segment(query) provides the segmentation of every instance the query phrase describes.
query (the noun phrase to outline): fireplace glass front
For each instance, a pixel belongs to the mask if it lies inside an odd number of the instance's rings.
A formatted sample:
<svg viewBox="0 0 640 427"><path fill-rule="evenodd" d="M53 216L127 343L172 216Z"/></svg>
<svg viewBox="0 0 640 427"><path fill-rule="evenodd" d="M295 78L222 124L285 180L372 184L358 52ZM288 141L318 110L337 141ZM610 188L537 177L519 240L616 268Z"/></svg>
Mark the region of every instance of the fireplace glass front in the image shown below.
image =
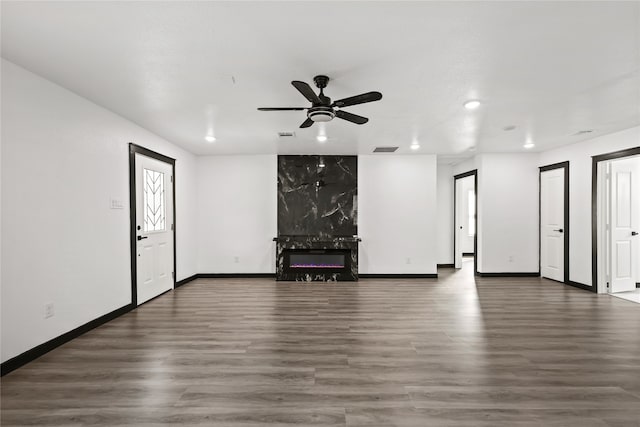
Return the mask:
<svg viewBox="0 0 640 427"><path fill-rule="evenodd" d="M312 251L299 253L289 253L289 268L294 269L343 269L345 266L345 253L315 253Z"/></svg>

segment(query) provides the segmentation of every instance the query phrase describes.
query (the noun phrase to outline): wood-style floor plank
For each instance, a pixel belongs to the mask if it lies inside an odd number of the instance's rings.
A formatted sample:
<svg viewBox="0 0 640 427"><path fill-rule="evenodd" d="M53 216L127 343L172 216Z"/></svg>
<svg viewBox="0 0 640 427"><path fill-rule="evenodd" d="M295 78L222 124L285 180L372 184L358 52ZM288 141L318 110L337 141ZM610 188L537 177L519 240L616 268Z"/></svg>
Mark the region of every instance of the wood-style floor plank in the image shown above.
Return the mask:
<svg viewBox="0 0 640 427"><path fill-rule="evenodd" d="M439 279L368 279L355 283L277 283L269 279L198 279L64 345L2 378L1 422L2 426L156 426L160 425L257 426L581 426L640 426L640 305L620 299L594 294L539 278L474 278L467 266L463 270L441 269Z"/></svg>

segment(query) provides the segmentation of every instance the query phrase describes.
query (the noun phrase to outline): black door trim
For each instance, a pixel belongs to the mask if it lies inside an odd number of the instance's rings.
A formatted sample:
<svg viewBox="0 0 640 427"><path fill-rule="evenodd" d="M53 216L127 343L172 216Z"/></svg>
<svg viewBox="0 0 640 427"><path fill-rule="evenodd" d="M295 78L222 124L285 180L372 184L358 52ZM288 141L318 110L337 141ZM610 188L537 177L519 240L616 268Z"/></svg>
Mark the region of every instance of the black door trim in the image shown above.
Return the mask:
<svg viewBox="0 0 640 427"><path fill-rule="evenodd" d="M137 247L136 235L137 237L136 223L135 158L136 153L170 164L172 167L173 220L173 287L176 288L176 197L175 199L176 192L175 159L166 156L133 143L129 143L129 180L130 202L130 243L131 265L131 303L133 307L137 307L137 261L136 257Z"/></svg>
<svg viewBox="0 0 640 427"><path fill-rule="evenodd" d="M604 154L592 156L592 201L591 205L592 215L592 285L590 290L597 293L598 283L597 241L598 224L597 213L597 194L598 178L597 174L599 162L633 156L640 155L640 147L634 147Z"/></svg>
<svg viewBox="0 0 640 427"><path fill-rule="evenodd" d="M570 263L570 223L569 208L570 210L569 197L570 185L569 180L570 172L569 174L570 166L569 161L566 161L539 167L539 201L538 199L539 211L539 270L541 275L541 266L542 262L541 257L541 236L542 232L541 227L541 176L542 172L558 169L564 169L564 252L564 283L569 285L570 279L570 273L569 269Z"/></svg>
<svg viewBox="0 0 640 427"><path fill-rule="evenodd" d="M454 204L453 213L453 225L454 229L453 240L453 256L454 264L455 266L456 246L456 241L455 237L456 229L456 181L470 176L474 176L475 208L475 218L474 253L474 275L478 276L478 265L477 261L478 253L477 243L478 227L478 209L477 211L478 203L478 170L476 169L456 175L454 175L454 188L453 199Z"/></svg>

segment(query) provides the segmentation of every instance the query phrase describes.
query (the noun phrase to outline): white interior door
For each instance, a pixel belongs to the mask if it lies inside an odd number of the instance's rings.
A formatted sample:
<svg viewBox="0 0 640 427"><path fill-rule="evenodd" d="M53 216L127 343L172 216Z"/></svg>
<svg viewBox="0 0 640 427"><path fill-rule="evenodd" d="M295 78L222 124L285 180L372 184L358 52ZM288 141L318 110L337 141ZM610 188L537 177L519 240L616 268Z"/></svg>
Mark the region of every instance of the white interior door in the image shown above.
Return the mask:
<svg viewBox="0 0 640 427"><path fill-rule="evenodd" d="M564 282L564 264L565 244L564 235L565 231L564 216L564 197L565 185L564 168L559 168L541 172L541 276L558 281Z"/></svg>
<svg viewBox="0 0 640 427"><path fill-rule="evenodd" d="M463 256L466 254L473 254L475 250L474 246L475 234L475 200L474 177L470 177L462 180L464 182L463 189L463 193L464 206L462 211L461 220L462 231L461 242Z"/></svg>
<svg viewBox="0 0 640 427"><path fill-rule="evenodd" d="M135 157L136 191L137 269L137 303L141 304L173 288L173 257L174 251L173 230L173 202L172 179L172 165L140 154L136 152Z"/></svg>
<svg viewBox="0 0 640 427"><path fill-rule="evenodd" d="M640 240L640 189L638 185L638 174L640 170L638 157L611 162L610 189L610 245L610 292L621 292L634 290L637 276L637 265Z"/></svg>
<svg viewBox="0 0 640 427"><path fill-rule="evenodd" d="M455 248L454 259L454 268L462 268L462 257L463 249L462 244L464 231L463 226L463 211L464 201L463 182L464 178L455 180L455 196L454 229Z"/></svg>

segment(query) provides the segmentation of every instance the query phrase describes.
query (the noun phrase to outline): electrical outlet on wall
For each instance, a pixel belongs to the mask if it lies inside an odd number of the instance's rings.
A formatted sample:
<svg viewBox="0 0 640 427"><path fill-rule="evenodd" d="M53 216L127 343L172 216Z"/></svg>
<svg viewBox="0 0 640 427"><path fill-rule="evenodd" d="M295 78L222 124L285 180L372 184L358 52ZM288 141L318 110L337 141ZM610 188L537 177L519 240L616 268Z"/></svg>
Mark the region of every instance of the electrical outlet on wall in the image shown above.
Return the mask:
<svg viewBox="0 0 640 427"><path fill-rule="evenodd" d="M54 315L54 304L52 303L46 303L44 307L44 315L45 319L48 318L53 317Z"/></svg>
<svg viewBox="0 0 640 427"><path fill-rule="evenodd" d="M514 258L512 255L508 257L508 262L512 263L513 261L514 263Z"/></svg>
<svg viewBox="0 0 640 427"><path fill-rule="evenodd" d="M240 260L239 256L234 256L234 263L239 263L239 258Z"/></svg>
<svg viewBox="0 0 640 427"><path fill-rule="evenodd" d="M406 260L406 264L411 264L411 258L407 257Z"/></svg>

